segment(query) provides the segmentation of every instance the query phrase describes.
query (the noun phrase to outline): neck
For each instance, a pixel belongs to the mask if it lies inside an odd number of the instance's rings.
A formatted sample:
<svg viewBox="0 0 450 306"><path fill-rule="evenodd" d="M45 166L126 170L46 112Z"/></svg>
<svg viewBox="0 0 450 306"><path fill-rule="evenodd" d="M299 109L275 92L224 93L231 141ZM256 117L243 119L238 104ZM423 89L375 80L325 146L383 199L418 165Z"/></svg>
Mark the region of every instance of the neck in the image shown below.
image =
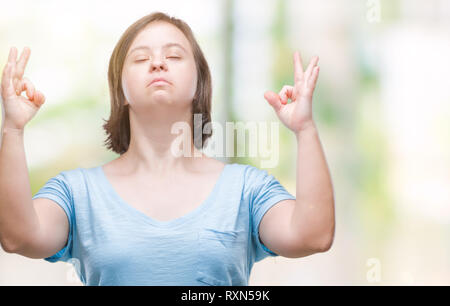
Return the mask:
<svg viewBox="0 0 450 306"><path fill-rule="evenodd" d="M139 116L130 110L130 144L127 151L119 158L127 171L135 174L144 173L152 173L161 177L165 177L168 173L184 171L193 167L194 163L205 156L202 152L195 148L192 135L193 131L192 117L191 113L187 111L176 113L166 114L159 113L152 115Z"/></svg>

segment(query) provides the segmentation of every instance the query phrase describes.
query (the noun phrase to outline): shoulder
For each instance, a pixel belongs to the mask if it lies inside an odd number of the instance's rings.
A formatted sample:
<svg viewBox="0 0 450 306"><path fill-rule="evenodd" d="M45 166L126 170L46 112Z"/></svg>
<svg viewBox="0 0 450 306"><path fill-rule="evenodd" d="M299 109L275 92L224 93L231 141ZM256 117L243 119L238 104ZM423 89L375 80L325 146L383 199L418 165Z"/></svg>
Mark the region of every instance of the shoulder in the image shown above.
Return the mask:
<svg viewBox="0 0 450 306"><path fill-rule="evenodd" d="M246 177L244 178L251 178L249 179L259 176L266 175L269 173L264 169L260 169L254 166L248 164L234 163L225 163L219 162L222 164L229 167L239 171Z"/></svg>
<svg viewBox="0 0 450 306"><path fill-rule="evenodd" d="M73 169L62 171L61 174L73 180L81 179L83 178L91 172L95 170L97 167L97 166L89 168L79 167Z"/></svg>
<svg viewBox="0 0 450 306"><path fill-rule="evenodd" d="M193 173L204 174L214 174L222 172L222 171L227 165L227 164L221 161L205 155L205 156L200 159L191 165L189 170L193 172Z"/></svg>
<svg viewBox="0 0 450 306"><path fill-rule="evenodd" d="M242 176L243 180L244 186L248 187L259 184L264 182L272 177L267 170L256 167L248 164L233 163L228 165L232 170L236 176Z"/></svg>
<svg viewBox="0 0 450 306"><path fill-rule="evenodd" d="M60 170L56 170L50 180L55 180L60 181L64 183L68 183L71 181L72 181L82 174L81 169L82 168L74 168L76 169Z"/></svg>
<svg viewBox="0 0 450 306"><path fill-rule="evenodd" d="M70 188L76 188L76 186L79 186L85 183L90 175L93 175L93 173L97 168L97 166L95 166L90 168L78 167L73 169L63 170L58 173L55 177L55 178L60 180L64 183Z"/></svg>
<svg viewBox="0 0 450 306"><path fill-rule="evenodd" d="M224 168L227 164L219 160L217 160L213 158L205 158L204 163L206 168L213 171L219 171Z"/></svg>
<svg viewBox="0 0 450 306"><path fill-rule="evenodd" d="M241 166L244 172L244 177L246 181L253 182L257 182L263 180L269 176L269 174L267 170L256 167L255 166L242 164Z"/></svg>

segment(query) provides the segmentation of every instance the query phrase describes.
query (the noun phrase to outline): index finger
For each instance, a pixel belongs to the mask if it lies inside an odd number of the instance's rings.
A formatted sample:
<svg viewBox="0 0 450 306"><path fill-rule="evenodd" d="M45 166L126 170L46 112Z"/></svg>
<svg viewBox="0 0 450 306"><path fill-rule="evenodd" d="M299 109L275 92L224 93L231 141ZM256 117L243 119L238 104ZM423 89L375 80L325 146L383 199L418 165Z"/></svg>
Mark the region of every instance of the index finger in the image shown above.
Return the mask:
<svg viewBox="0 0 450 306"><path fill-rule="evenodd" d="M1 96L4 98L11 96L15 93L12 81L12 71L13 65L12 63L8 61L3 71L1 83Z"/></svg>
<svg viewBox="0 0 450 306"><path fill-rule="evenodd" d="M16 64L17 54L17 49L15 47L11 47L10 50L8 58L8 62L14 65Z"/></svg>
<svg viewBox="0 0 450 306"><path fill-rule="evenodd" d="M28 47L24 47L23 51L17 64L16 73L16 75L18 78L22 78L27 63L30 56L31 51Z"/></svg>
<svg viewBox="0 0 450 306"><path fill-rule="evenodd" d="M301 58L299 51L296 51L294 54L294 80L295 84L299 83L302 81L304 73L302 65L303 66Z"/></svg>

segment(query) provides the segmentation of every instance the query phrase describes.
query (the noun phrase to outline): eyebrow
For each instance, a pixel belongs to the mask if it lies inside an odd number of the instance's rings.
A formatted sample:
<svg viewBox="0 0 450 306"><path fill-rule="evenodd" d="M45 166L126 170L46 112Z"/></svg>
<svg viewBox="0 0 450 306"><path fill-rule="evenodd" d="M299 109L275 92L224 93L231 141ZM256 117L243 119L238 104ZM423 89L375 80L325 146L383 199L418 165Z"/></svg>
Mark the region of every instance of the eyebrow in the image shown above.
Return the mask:
<svg viewBox="0 0 450 306"><path fill-rule="evenodd" d="M177 43L168 43L164 45L163 44L163 49L166 49L172 47L177 47L181 48L184 52L188 53L187 51L181 44ZM141 49L147 49L145 50L151 49L147 46L139 46L132 49L129 54L131 55L134 51Z"/></svg>

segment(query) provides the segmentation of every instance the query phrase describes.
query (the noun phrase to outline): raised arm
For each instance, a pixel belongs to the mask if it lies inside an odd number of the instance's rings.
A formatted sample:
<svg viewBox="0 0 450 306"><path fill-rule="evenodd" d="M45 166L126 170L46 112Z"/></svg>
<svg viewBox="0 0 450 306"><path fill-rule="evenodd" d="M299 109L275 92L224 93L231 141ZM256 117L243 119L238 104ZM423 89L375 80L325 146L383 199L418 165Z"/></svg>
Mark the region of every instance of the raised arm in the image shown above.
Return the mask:
<svg viewBox="0 0 450 306"><path fill-rule="evenodd" d="M301 257L329 250L334 239L335 226L334 193L330 174L314 120L312 110L312 99L319 72L317 55L313 58L304 72L299 52L295 52L294 57L295 85L291 86L287 85L283 87L279 94L269 91L264 94L265 98L274 109L279 119L295 134L297 141L297 157L296 200L284 200L269 210L261 221L260 234L263 243L279 254L288 257ZM293 102L288 104L288 98Z"/></svg>
<svg viewBox="0 0 450 306"><path fill-rule="evenodd" d="M43 199L37 199L33 201L29 182L28 171L24 147L24 130L26 123L31 120L45 101L44 95L35 89L32 83L26 78L22 78L31 51L28 47L24 49L18 62L16 62L17 54L17 49L12 47L9 54L8 61L3 71L1 83L2 116L2 124L0 138L0 242L2 247L6 252L19 254L33 258L42 258L51 255L63 247L68 235L68 221L63 210L49 200ZM20 95L25 89L27 97ZM49 230L50 226L54 229L53 233Z"/></svg>

